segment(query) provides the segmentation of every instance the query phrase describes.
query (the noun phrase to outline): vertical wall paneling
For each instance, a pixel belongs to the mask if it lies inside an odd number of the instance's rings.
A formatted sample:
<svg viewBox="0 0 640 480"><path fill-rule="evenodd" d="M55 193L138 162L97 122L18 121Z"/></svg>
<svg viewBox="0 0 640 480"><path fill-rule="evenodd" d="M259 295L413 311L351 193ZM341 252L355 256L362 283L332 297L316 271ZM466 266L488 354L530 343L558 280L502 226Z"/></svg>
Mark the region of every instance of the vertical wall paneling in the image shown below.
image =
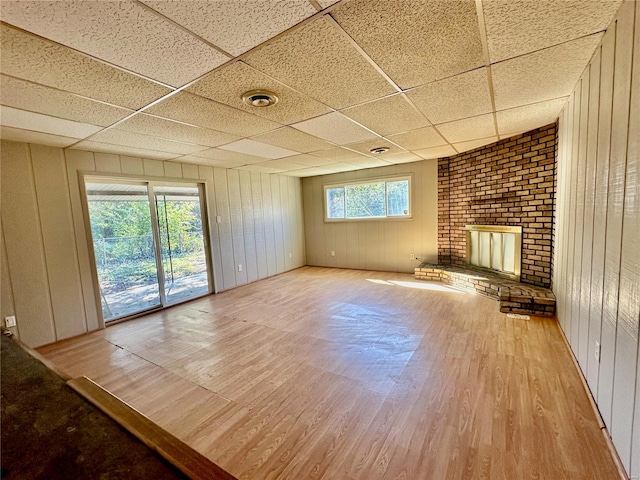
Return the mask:
<svg viewBox="0 0 640 480"><path fill-rule="evenodd" d="M143 167L145 176L156 177L161 177L165 175L164 168L164 162L159 160L143 159Z"/></svg>
<svg viewBox="0 0 640 480"><path fill-rule="evenodd" d="M271 189L271 176L267 174L261 174L262 194L263 215L265 224L265 238L267 257L267 269L269 277L277 274L276 251L275 228L275 220L273 208Z"/></svg>
<svg viewBox="0 0 640 480"><path fill-rule="evenodd" d="M111 173L121 173L121 168L120 157L117 155L102 153L94 153L96 171L100 172Z"/></svg>
<svg viewBox="0 0 640 480"><path fill-rule="evenodd" d="M181 163L174 162L164 162L164 176L171 178L183 178L182 167Z"/></svg>
<svg viewBox="0 0 640 480"><path fill-rule="evenodd" d="M410 252L427 262L438 262L438 160L424 161L314 177L304 178L302 184L304 207L306 250L307 263L311 265L389 271L412 272L420 263L409 259ZM324 222L324 185L346 183L370 178L372 179L408 174L412 175L412 220L400 220Z"/></svg>
<svg viewBox="0 0 640 480"><path fill-rule="evenodd" d="M224 289L232 288L236 286L236 277L235 279L236 263L234 253L231 224L231 217L229 205L229 193L226 169L214 167L214 174L216 203L218 215L222 217L219 226L221 251L222 253L222 269L224 285Z"/></svg>
<svg viewBox="0 0 640 480"><path fill-rule="evenodd" d="M580 298L581 312L580 323L586 322L587 328L587 334L586 345L580 344L580 349L586 349L585 376L594 398L597 392L597 381L599 365L594 353L596 341L600 342L601 319L592 315L590 302L592 281L594 237L598 229L594 225L598 157L597 153L598 145L600 70L601 49L599 47L594 54L590 67L590 82L587 159L585 193L585 211L584 218L585 232L583 242L583 274L581 280L581 286L582 294Z"/></svg>
<svg viewBox="0 0 640 480"><path fill-rule="evenodd" d="M245 248L241 197L239 171L235 170L227 170L228 193L233 251L235 262L235 271L236 285L242 285L248 282Z"/></svg>
<svg viewBox="0 0 640 480"><path fill-rule="evenodd" d="M280 183L280 201L282 216L283 240L284 271L292 268L293 263L292 256L292 244L291 240L292 236L290 219L291 215L289 201L289 182L288 177L282 176L279 177Z"/></svg>
<svg viewBox="0 0 640 480"><path fill-rule="evenodd" d="M224 281L222 270L222 257L220 239L221 234L219 226L216 220L218 213L216 202L215 184L214 177L213 168L208 166L197 166L197 171L190 174L189 178L205 180L205 191L207 202L207 209L209 229L209 237L213 278L213 287L215 293L223 289Z"/></svg>
<svg viewBox="0 0 640 480"><path fill-rule="evenodd" d="M261 174L256 172L251 172L251 191L253 210L253 217L255 237L255 243L257 262L258 279L268 277L266 239L265 234L265 226L263 208L262 183Z"/></svg>
<svg viewBox="0 0 640 480"><path fill-rule="evenodd" d="M136 175L144 175L144 171L143 160L140 158L121 156L121 169L123 174Z"/></svg>
<svg viewBox="0 0 640 480"><path fill-rule="evenodd" d="M638 296L633 296L633 281L637 285L640 278L638 273L640 251L632 248L640 245L635 238L639 233L632 223L640 213L640 210L631 211L635 200L631 198L627 199L627 194L633 197L638 187L638 177L631 171L637 164L637 159L628 159L628 143L630 112L631 76L632 67L635 3L627 2L620 7L616 38L615 75L611 157L615 179L613 208L620 217L620 236L614 240L613 245L618 245L617 258L612 258L614 278L612 291L614 295L606 295L605 312L612 311L614 302L617 316L615 344L615 357L611 420L611 434L623 463L630 472L631 438L632 426L627 414L633 409L635 389L632 381L636 371L638 332ZM627 185L632 191L628 192Z"/></svg>
<svg viewBox="0 0 640 480"><path fill-rule="evenodd" d="M199 165L191 164L183 164L181 165L182 169L183 178L186 179L194 180L199 179Z"/></svg>
<svg viewBox="0 0 640 480"><path fill-rule="evenodd" d="M283 215L281 198L280 193L280 182L279 177L272 175L270 176L271 186L271 200L273 211L274 223L275 253L277 273L281 273L285 270L284 251L283 228Z"/></svg>
<svg viewBox="0 0 640 480"><path fill-rule="evenodd" d="M56 338L65 338L78 335L87 331L84 310L81 278L77 258L76 240L74 234L65 162L63 152L59 148L30 145L35 185L37 193L42 238L54 321L56 328Z"/></svg>
<svg viewBox="0 0 640 480"><path fill-rule="evenodd" d="M588 336L588 323L581 324L580 320L585 316L581 309L582 279L581 273L583 262L584 222L587 144L587 135L589 112L589 68L587 68L582 78L580 89L576 93L581 96L580 120L576 181L576 228L574 242L574 273L575 277L572 301L572 323L573 343L576 354L582 363L586 362L586 340ZM583 343L584 347L580 348L581 344L580 339L584 339Z"/></svg>
<svg viewBox="0 0 640 480"><path fill-rule="evenodd" d="M94 153L75 150L63 150L66 161L68 185L77 251L77 256L82 285L86 323L89 331L100 328L100 319L97 304L95 300L95 288L91 265L90 249L88 244L89 234L85 224L85 213L83 209L81 196L79 172L90 172L95 171Z"/></svg>
<svg viewBox="0 0 640 480"><path fill-rule="evenodd" d="M638 146L640 139L640 56L637 2L623 2L614 21L606 33L560 117L558 164L558 188L569 187L570 194L558 192L557 268L554 272L553 288L558 300L558 319L572 346L623 465L632 478L640 478L640 382L639 378L640 270L640 157ZM596 342L600 342L599 361L596 356Z"/></svg>
<svg viewBox="0 0 640 480"><path fill-rule="evenodd" d="M15 315L15 308L10 274L8 268L8 261L1 219L0 220L0 284L0 317L4 318L5 316ZM19 337L19 326L16 327L16 332Z"/></svg>
<svg viewBox="0 0 640 480"><path fill-rule="evenodd" d="M242 169L239 174L241 201L242 221L243 236L244 240L247 281L252 282L258 280L258 270L256 248L254 218L253 210L254 212L251 184L251 172Z"/></svg>
<svg viewBox="0 0 640 480"><path fill-rule="evenodd" d="M56 336L48 282L37 196L34 183L32 163L28 145L11 142L3 142L1 152L2 183L1 192L3 230L15 306L15 312L22 340L29 344L43 344L53 342Z"/></svg>

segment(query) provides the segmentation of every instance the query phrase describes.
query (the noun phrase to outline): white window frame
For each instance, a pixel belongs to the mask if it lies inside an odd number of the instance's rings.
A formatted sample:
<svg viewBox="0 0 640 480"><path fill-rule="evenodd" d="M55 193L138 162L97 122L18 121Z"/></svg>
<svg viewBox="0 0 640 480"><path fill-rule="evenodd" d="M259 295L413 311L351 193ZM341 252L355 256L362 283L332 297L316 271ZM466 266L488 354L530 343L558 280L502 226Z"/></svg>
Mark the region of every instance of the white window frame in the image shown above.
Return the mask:
<svg viewBox="0 0 640 480"><path fill-rule="evenodd" d="M412 189L413 177L412 173L403 175L397 176L374 177L346 182L333 183L323 185L323 196L322 201L323 205L324 219L326 223L344 222L377 221L401 221L413 219L413 187ZM352 186L385 182L385 215L373 217L358 217L346 218L346 190L345 193L345 218L328 218L327 193L329 189L344 188ZM392 182L403 181L408 180L408 195L409 207L407 215L386 215L386 211L388 206L387 189L387 183Z"/></svg>

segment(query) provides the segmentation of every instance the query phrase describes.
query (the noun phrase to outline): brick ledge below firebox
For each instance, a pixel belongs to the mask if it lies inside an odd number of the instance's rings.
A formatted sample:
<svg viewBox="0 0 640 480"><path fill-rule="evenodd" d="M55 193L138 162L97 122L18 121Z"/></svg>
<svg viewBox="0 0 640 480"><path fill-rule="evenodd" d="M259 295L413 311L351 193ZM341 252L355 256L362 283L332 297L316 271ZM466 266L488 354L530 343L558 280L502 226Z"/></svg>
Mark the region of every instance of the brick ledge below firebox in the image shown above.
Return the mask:
<svg viewBox="0 0 640 480"><path fill-rule="evenodd" d="M500 311L504 313L516 313L553 316L555 312L555 297L551 290L543 287L520 283L480 269L450 265L443 265L423 263L415 269L415 278L421 280L439 281L470 292L477 293L496 299L500 302Z"/></svg>

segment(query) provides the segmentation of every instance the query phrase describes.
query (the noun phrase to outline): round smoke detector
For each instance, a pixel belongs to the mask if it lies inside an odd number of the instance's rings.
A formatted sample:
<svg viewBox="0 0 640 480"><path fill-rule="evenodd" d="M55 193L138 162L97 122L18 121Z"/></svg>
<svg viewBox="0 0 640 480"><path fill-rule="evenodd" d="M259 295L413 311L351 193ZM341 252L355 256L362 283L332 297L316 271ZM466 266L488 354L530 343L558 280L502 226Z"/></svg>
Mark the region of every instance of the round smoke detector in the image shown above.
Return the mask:
<svg viewBox="0 0 640 480"><path fill-rule="evenodd" d="M278 98L276 94L272 92L265 90L253 90L248 92L247 92L242 95L243 102L250 106L259 107L267 107L273 105L278 102Z"/></svg>
<svg viewBox="0 0 640 480"><path fill-rule="evenodd" d="M389 148L387 147L375 147L377 148L372 148L370 151L370 153L377 155L385 153L389 151Z"/></svg>

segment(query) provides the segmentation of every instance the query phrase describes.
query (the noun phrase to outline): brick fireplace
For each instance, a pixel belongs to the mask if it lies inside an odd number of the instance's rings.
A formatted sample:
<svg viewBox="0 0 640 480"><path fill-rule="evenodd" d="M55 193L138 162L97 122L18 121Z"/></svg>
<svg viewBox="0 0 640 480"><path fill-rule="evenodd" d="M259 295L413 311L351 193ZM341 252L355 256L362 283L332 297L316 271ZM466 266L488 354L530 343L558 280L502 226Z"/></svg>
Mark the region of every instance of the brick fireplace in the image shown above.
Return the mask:
<svg viewBox="0 0 640 480"><path fill-rule="evenodd" d="M466 225L506 225L522 227L522 240L520 280L525 283L546 287L551 285L553 217L555 194L554 180L555 173L556 124L551 124L462 154L438 160L438 235L439 263L464 266L467 262L466 255Z"/></svg>

